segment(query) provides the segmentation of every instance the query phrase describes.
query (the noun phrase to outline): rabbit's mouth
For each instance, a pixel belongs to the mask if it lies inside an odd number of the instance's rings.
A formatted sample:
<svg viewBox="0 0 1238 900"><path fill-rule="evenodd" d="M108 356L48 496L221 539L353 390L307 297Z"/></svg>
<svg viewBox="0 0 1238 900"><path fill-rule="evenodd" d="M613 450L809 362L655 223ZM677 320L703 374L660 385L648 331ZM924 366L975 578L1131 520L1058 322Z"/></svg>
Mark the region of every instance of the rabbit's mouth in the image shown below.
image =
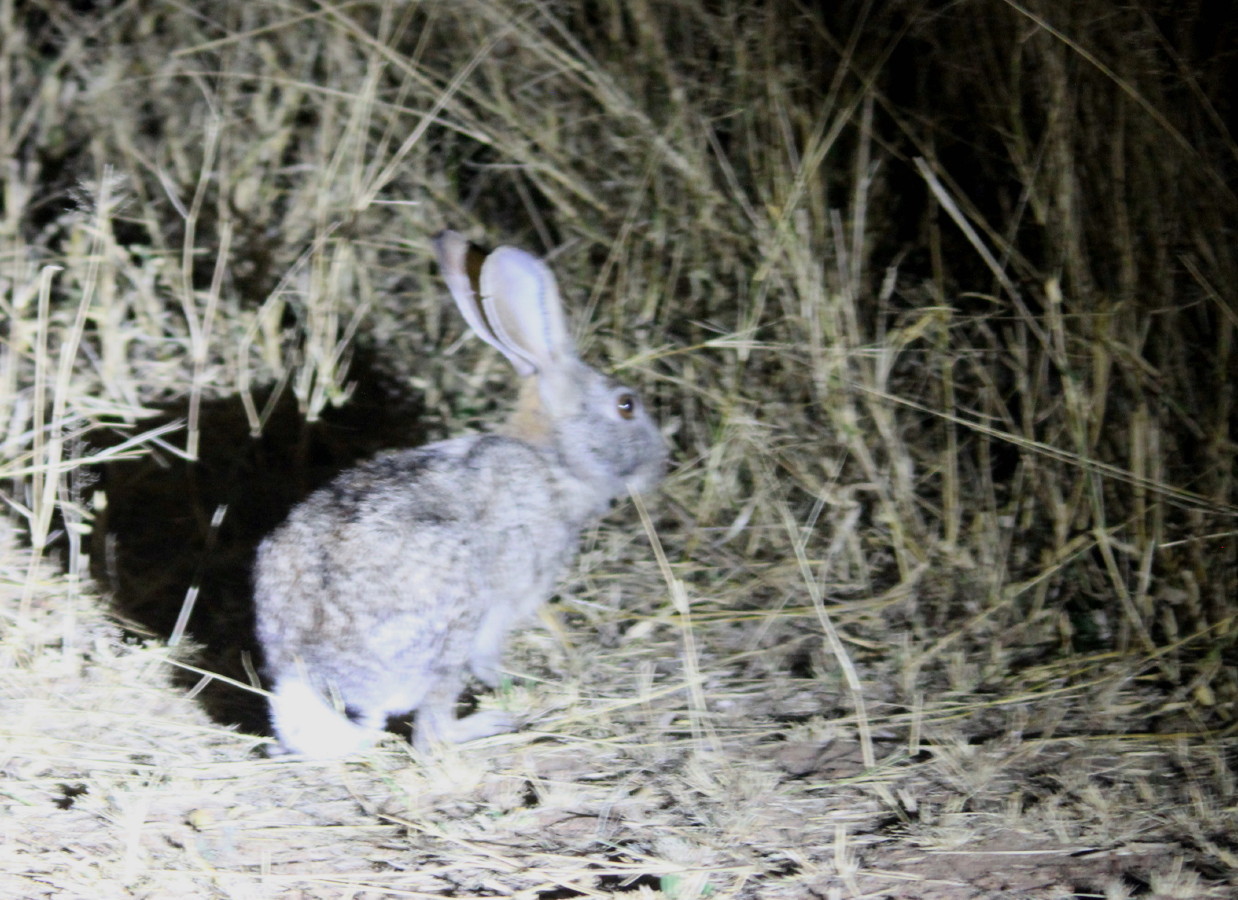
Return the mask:
<svg viewBox="0 0 1238 900"><path fill-rule="evenodd" d="M660 457L654 460L637 462L618 473L627 491L631 493L644 494L650 492L662 481L666 474L668 466L668 456L664 452Z"/></svg>

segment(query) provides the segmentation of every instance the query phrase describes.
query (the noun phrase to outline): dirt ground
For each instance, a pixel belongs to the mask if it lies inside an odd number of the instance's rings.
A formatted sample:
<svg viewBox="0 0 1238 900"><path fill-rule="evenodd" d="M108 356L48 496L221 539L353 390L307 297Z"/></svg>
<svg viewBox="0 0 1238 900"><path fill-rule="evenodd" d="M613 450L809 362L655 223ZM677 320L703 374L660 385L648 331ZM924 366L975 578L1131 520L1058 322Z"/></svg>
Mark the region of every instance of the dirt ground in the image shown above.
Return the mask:
<svg viewBox="0 0 1238 900"><path fill-rule="evenodd" d="M176 657L158 642L137 642L101 617L96 599L44 568L32 606L50 635L54 626L74 636L7 659L3 668L3 849L0 854L0 894L13 897L182 896L191 897L573 897L578 896L959 898L1230 897L1224 870L1200 865L1201 850L1221 861L1231 851L1198 826L1228 815L1209 806L1205 780L1226 764L1190 738L1052 734L1053 726L1093 700L1097 686L1063 689L1055 698L996 697L985 707L869 708L875 767L865 765L853 718L840 711L838 688L825 679L768 672L763 680L736 674L770 657L728 645L736 629L724 622L691 626L707 705L696 707L682 673L683 625L668 616L640 619L615 645L599 646L598 633L628 617L617 608L588 623L566 602L555 607L562 634L535 627L519 637L507 690L479 701L502 704L526 717L522 732L421 757L397 734L364 757L327 764L265 757L267 738L220 726L173 678ZM9 536L4 544L5 604L18 603L28 558ZM1137 686L1110 684L1111 701L1139 702Z"/></svg>

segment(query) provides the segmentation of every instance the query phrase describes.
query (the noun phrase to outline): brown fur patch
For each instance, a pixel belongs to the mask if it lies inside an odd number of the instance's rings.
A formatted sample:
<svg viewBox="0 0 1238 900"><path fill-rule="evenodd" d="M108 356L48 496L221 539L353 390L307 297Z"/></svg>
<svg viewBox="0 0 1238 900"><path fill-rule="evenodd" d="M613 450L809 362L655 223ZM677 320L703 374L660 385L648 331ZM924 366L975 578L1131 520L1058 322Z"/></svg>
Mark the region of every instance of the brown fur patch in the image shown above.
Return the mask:
<svg viewBox="0 0 1238 900"><path fill-rule="evenodd" d="M539 390L539 380L536 375L522 382L516 407L509 419L501 429L501 433L527 442L537 446L547 446L552 442L553 430L546 414Z"/></svg>

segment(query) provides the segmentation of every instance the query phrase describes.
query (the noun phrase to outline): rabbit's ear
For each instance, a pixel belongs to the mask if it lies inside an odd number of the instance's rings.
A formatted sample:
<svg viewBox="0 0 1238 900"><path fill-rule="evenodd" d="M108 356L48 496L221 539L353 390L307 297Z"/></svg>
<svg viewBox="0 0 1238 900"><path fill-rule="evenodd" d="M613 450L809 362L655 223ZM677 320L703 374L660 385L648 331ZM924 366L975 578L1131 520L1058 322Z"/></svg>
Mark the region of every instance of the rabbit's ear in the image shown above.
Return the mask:
<svg viewBox="0 0 1238 900"><path fill-rule="evenodd" d="M537 369L537 364L524 353L503 341L491 327L479 302L476 286L485 278L483 274L488 258L457 231L445 230L435 237L434 242L443 277L457 306L471 329L480 337L504 354L522 377L532 375Z"/></svg>
<svg viewBox="0 0 1238 900"><path fill-rule="evenodd" d="M486 318L510 359L514 354L525 360L540 372L561 367L563 363L576 358L575 347L568 329L554 275L541 260L518 248L500 246L486 258L480 272L480 291Z"/></svg>

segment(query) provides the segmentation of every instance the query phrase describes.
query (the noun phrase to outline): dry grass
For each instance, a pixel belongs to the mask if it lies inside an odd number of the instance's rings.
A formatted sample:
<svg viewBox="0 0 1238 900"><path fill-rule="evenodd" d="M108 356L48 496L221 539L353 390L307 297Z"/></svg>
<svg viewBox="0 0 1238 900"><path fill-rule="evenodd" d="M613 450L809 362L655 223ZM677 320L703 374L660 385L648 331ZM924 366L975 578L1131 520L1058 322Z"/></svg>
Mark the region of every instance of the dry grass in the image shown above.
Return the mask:
<svg viewBox="0 0 1238 900"><path fill-rule="evenodd" d="M1099 2L841 4L826 18L799 4L672 3L24 4L0 0L0 479L0 892L6 896L569 897L1225 897L1238 887L1235 475L1235 142L1229 130L1235 20L1204 26L1202 7L1116 8ZM646 513L627 506L592 533L547 622L515 641L506 688L475 699L526 715L522 732L419 759L397 736L364 758L326 765L267 759L246 573L255 542L310 488L362 455L491 422L510 401L505 365L446 312L427 238L445 225L553 255L587 353L643 385L676 447L676 471Z"/></svg>

